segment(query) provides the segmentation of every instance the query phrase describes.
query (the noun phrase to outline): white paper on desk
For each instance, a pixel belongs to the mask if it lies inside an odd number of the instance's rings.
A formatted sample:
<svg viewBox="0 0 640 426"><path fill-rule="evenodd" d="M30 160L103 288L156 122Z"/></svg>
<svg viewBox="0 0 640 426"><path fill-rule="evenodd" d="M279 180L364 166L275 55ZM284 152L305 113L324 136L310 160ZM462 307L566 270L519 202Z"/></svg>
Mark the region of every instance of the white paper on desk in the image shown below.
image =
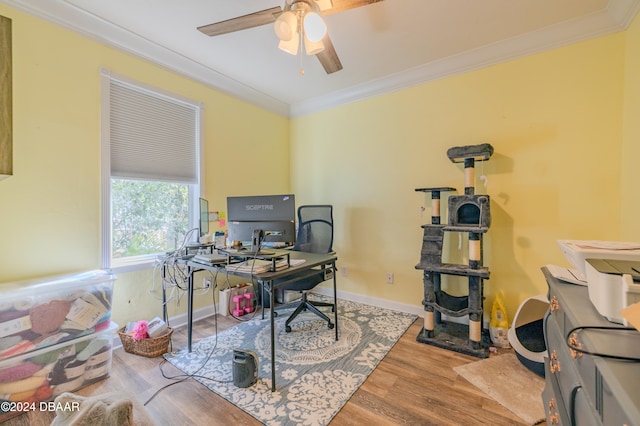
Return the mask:
<svg viewBox="0 0 640 426"><path fill-rule="evenodd" d="M574 241L573 243L578 247L584 249L591 249L614 250L636 250L640 249L640 244L631 242L606 241L590 240L584 240L582 241Z"/></svg>
<svg viewBox="0 0 640 426"><path fill-rule="evenodd" d="M548 264L546 267L553 277L563 281L575 284L587 286L587 281L583 279L581 274L577 270L559 266L555 265Z"/></svg>

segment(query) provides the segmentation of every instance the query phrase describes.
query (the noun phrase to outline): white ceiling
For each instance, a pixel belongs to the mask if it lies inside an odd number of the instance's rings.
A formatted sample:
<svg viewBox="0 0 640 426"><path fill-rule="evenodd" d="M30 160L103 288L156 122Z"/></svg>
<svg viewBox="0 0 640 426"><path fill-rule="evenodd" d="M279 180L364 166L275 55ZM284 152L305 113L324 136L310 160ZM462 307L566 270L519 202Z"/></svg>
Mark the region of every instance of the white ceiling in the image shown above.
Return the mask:
<svg viewBox="0 0 640 426"><path fill-rule="evenodd" d="M0 0L4 3L110 45L148 59L225 92L285 116L294 117L537 52L625 29L640 8L640 0L388 0L326 16L329 34L344 69L328 76L315 57L302 57L303 76L299 76L300 59L280 51L272 26L268 25L210 38L198 31L196 27L277 6L285 6L283 0Z"/></svg>

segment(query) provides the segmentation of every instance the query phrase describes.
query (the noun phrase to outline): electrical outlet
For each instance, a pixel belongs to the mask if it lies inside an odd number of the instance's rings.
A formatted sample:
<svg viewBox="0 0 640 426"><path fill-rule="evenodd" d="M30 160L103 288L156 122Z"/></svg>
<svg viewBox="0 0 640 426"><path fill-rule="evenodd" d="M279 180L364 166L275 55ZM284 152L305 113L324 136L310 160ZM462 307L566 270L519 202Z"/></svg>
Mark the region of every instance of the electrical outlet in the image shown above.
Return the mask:
<svg viewBox="0 0 640 426"><path fill-rule="evenodd" d="M394 274L391 272L387 272L386 276L386 280L387 284L393 284L394 278Z"/></svg>
<svg viewBox="0 0 640 426"><path fill-rule="evenodd" d="M205 289L209 289L211 286L211 278L209 277L204 277L203 280L203 288Z"/></svg>
<svg viewBox="0 0 640 426"><path fill-rule="evenodd" d="M341 272L342 276L346 277L348 274L347 268L346 266L342 266L341 268Z"/></svg>

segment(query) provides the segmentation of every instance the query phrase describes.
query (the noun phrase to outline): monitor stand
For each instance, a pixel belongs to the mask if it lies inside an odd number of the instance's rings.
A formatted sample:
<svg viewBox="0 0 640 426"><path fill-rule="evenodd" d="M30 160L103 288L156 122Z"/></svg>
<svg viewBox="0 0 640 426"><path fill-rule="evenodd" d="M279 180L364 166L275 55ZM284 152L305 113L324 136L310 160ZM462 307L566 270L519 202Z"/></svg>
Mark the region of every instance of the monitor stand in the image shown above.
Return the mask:
<svg viewBox="0 0 640 426"><path fill-rule="evenodd" d="M254 229L252 233L252 244L250 250L251 254L256 256L263 255L271 255L276 254L273 252L262 250L260 248L264 240L264 231L261 229Z"/></svg>

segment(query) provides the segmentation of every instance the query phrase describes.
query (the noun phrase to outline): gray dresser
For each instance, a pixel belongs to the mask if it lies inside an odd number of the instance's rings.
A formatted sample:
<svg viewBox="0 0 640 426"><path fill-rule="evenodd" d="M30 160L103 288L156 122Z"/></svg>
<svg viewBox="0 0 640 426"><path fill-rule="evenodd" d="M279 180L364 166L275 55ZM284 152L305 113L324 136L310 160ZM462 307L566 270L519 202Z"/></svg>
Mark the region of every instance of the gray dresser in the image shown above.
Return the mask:
<svg viewBox="0 0 640 426"><path fill-rule="evenodd" d="M549 357L545 361L545 387L542 396L546 412L547 425L602 425L606 426L623 425L640 425L640 362L607 358L601 356L585 354L572 349L568 343L577 348L593 353L640 358L640 335L637 331L593 329L571 332L576 327L624 327L608 321L600 315L589 299L587 287L562 282L554 279L546 268L541 268L549 287L550 306L544 320L544 335Z"/></svg>

